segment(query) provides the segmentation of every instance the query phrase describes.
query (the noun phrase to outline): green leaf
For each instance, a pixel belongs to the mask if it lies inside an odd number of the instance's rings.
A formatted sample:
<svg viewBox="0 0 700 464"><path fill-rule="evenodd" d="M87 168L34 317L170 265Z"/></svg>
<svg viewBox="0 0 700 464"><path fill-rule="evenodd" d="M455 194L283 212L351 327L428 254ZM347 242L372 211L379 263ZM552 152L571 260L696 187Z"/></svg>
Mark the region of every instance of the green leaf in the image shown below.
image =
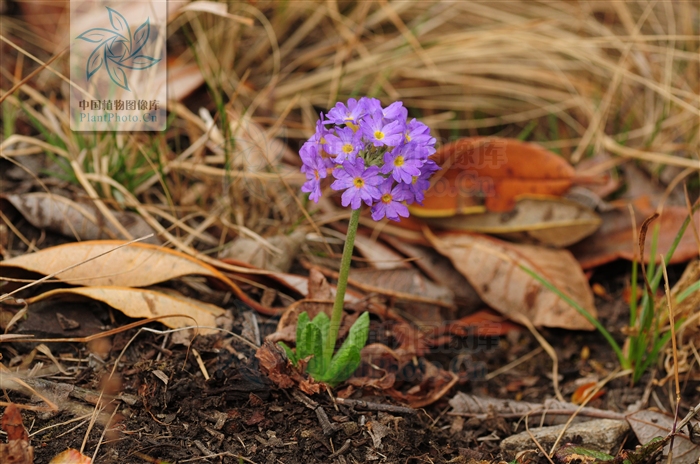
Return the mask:
<svg viewBox="0 0 700 464"><path fill-rule="evenodd" d="M324 344L329 330L330 323L330 319L326 313L321 312L313 319L312 323L317 326L320 330L322 335L322 340Z"/></svg>
<svg viewBox="0 0 700 464"><path fill-rule="evenodd" d="M344 344L334 357L328 370L324 375L322 380L333 386L346 380L354 374L361 362L360 348L353 345L346 345Z"/></svg>
<svg viewBox="0 0 700 464"><path fill-rule="evenodd" d="M355 322L349 331L348 336L341 347L340 351L345 344L348 343L356 347L360 350L365 346L368 337L370 320L368 312L364 312Z"/></svg>
<svg viewBox="0 0 700 464"><path fill-rule="evenodd" d="M369 334L369 313L365 312L357 319L351 328L347 337L332 359L328 371L324 377L324 381L333 384L339 383L350 377L359 366L361 361L360 352L365 345Z"/></svg>
<svg viewBox="0 0 700 464"><path fill-rule="evenodd" d="M295 352L288 346L283 342L281 341L277 343L283 348L288 358L296 365L298 360L297 360Z"/></svg>
<svg viewBox="0 0 700 464"><path fill-rule="evenodd" d="M311 323L306 326L302 335L303 345L308 349L304 357L311 355L312 357L309 361L307 367L307 371L315 378L325 371L325 365L322 353L323 349L321 331L315 324ZM304 359L300 356L299 354L299 359Z"/></svg>
<svg viewBox="0 0 700 464"><path fill-rule="evenodd" d="M301 338L302 340L302 335L303 331L306 326L310 322L308 314L305 311L298 316L296 333L297 353L298 356L299 352L299 345Z"/></svg>

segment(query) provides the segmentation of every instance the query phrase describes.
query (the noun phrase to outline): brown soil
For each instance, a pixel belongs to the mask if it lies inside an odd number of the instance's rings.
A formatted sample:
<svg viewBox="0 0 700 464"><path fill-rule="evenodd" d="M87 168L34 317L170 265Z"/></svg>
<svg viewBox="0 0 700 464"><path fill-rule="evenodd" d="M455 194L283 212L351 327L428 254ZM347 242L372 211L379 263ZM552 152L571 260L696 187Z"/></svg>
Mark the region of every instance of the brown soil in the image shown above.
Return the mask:
<svg viewBox="0 0 700 464"><path fill-rule="evenodd" d="M136 333L136 329L114 337L106 364L89 361L88 346L76 344L53 347L54 353L65 352L88 363L77 379L53 379L98 392L107 383L107 392L124 395L123 399L108 406L103 415L103 421L118 404L116 426L105 435L99 422L91 429L84 450L90 456L99 444L99 463L147 462L241 462L272 463L385 462L416 463L469 462L470 458L501 459L498 446L501 439L523 429L522 423L495 417L489 420L461 420L449 415L447 401L457 390L479 394L538 402L553 395L550 373L551 364L543 353L512 370L485 383L482 376L537 347L530 335L514 333L500 339L492 348L479 350L451 347L436 350L427 357L432 361L462 372L462 383L438 402L414 413L377 411L335 404L327 394L316 395L312 398L326 414L332 426L325 434L317 411L299 399L299 391L277 389L260 371L252 350L227 336L196 338L190 350L152 332L141 332L124 352L112 382L104 382L116 358ZM48 462L52 457L69 447L80 449L88 429L89 418L71 422L78 413L74 405L86 406L86 397L73 393L64 411L57 415L44 415L24 410L24 421L30 428L37 463ZM556 341L561 364L562 387L565 394L572 394L575 380L597 368L613 368L615 364L608 349L596 334L549 332L548 339ZM631 388L622 380L606 389L606 394L592 406L620 411L642 396L644 385ZM363 396L362 400L386 405L394 403L384 396ZM615 304L602 304L603 317L616 318ZM194 349L200 355L210 379L206 381L194 355ZM582 346L590 346L592 362L580 360ZM5 360L13 356L13 349L4 344L0 349ZM10 396L16 403L27 403L29 399L15 393Z"/></svg>

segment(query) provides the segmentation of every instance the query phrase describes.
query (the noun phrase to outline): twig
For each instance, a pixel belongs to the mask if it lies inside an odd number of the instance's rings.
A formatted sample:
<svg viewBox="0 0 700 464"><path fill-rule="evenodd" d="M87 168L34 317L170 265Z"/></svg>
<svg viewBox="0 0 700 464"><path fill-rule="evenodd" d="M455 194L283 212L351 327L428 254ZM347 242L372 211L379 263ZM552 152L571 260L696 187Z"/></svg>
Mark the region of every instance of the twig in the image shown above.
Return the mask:
<svg viewBox="0 0 700 464"><path fill-rule="evenodd" d="M408 407L386 404L370 402L359 400L336 398L336 403L343 405L368 410L379 411L413 415L417 413L417 410Z"/></svg>
<svg viewBox="0 0 700 464"><path fill-rule="evenodd" d="M482 420L486 420L495 416L506 419L517 418L522 418L524 414L522 412L490 414L491 413L478 413L448 412L447 415L450 416L473 417ZM583 410L578 412L577 416L618 420L626 420L626 415L610 411L598 410L600 412ZM541 409L529 411L526 414L530 416L539 415L574 415L577 411L573 409L558 409L550 410L542 408L544 409Z"/></svg>
<svg viewBox="0 0 700 464"><path fill-rule="evenodd" d="M344 443L341 448L340 448L335 452L328 456L328 459L331 459L343 454L348 450L349 450L351 443L351 439L347 439Z"/></svg>
<svg viewBox="0 0 700 464"><path fill-rule="evenodd" d="M303 404L308 408L314 410L316 414L323 431L324 435L329 436L335 433L340 427L336 424L331 424L323 407L318 403L302 393L298 391L295 391L291 394L294 398Z"/></svg>

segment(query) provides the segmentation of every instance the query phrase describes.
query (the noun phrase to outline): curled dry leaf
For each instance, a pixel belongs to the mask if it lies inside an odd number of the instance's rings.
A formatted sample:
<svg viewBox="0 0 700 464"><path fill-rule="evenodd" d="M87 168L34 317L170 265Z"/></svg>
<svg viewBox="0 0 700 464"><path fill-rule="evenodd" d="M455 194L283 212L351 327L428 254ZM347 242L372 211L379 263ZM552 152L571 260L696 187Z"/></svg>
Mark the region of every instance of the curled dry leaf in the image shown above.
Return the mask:
<svg viewBox="0 0 700 464"><path fill-rule="evenodd" d="M571 253L565 250L557 250L531 245L513 244L477 234L444 234L438 237L428 232L427 237L431 240L436 250L451 259L456 269L465 276L487 304L516 322L525 318L538 327L556 327L574 330L593 330L592 324L557 295L523 270L520 265L531 269L570 297L593 316L597 316L592 292L584 275Z"/></svg>
<svg viewBox="0 0 700 464"><path fill-rule="evenodd" d="M87 298L102 302L122 312L126 315L133 318L158 318L165 325L172 328L179 328L193 326L217 327L216 318L223 315L226 311L216 306L173 294L166 294L150 290L125 287L104 286L106 287L85 287L58 289L47 292L27 300L30 305L43 300L60 298L64 299ZM199 333L203 334L216 333L214 329L200 329Z"/></svg>
<svg viewBox="0 0 700 464"><path fill-rule="evenodd" d="M423 206L414 205L411 209L413 215L421 217L448 217L457 214L467 214L486 210L500 212L512 210L517 197L527 194L561 196L572 186L575 172L572 166L562 158L538 145L505 138L472 137L461 139L443 146L432 156L444 169L434 175L431 188L426 192Z"/></svg>
<svg viewBox="0 0 700 464"><path fill-rule="evenodd" d="M76 202L59 195L38 192L15 195L4 195L0 197L6 200L16 208L29 223L38 228L47 229L78 240L94 240L119 238L120 234L92 202ZM122 226L134 237L142 237L155 232L139 214L121 211L113 211L112 213ZM161 242L155 237L149 237L144 243L158 244Z"/></svg>
<svg viewBox="0 0 700 464"><path fill-rule="evenodd" d="M439 368L433 364L426 361L422 372L415 370L416 378L420 382L405 393L391 389L387 393L395 399L408 403L413 408L421 408L429 405L441 399L456 384L459 379L457 375L449 371Z"/></svg>
<svg viewBox="0 0 700 464"><path fill-rule="evenodd" d="M576 202L557 197L541 196L527 196L518 198L512 210L507 212L490 212L434 218L424 217L425 223L447 230L457 230L493 234L520 242L527 242L558 247L563 247L571 245L594 233L601 224L601 219L593 210Z"/></svg>
<svg viewBox="0 0 700 464"><path fill-rule="evenodd" d="M288 359L283 349L273 342L266 340L263 344L256 352L255 356L259 361L262 372L276 385L280 388L289 388L298 385L306 394L314 394L318 393L324 388L322 384L315 382L310 378L305 378L293 365Z"/></svg>

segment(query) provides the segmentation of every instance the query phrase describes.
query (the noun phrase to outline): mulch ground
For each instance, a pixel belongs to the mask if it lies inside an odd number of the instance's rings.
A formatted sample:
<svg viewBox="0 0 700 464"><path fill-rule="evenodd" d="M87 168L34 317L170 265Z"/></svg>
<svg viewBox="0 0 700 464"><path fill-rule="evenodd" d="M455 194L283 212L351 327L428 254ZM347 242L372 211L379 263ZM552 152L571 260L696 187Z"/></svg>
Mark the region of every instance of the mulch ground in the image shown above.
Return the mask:
<svg viewBox="0 0 700 464"><path fill-rule="evenodd" d="M308 397L295 388L279 389L260 371L254 350L226 335L197 337L189 348L161 334L134 329L114 336L104 363L95 361L86 344L52 345L53 354L84 361L78 378L50 379L55 383L67 383L86 390L72 391L57 415L24 411L24 420L31 434L37 463L46 462L68 447L80 449L90 428L84 448L89 456L99 444L99 463L163 462L346 463L380 462L421 463L468 462L472 459L497 460L502 458L498 445L503 438L525 428L521 421L493 417L487 420L464 419L449 415L448 401L456 391L537 402L553 396L550 361L544 353L487 382L482 376L538 347L528 333L514 333L500 339L489 349L469 349L460 344L435 350L427 356L432 362L468 371L472 378L462 377L457 387L431 406L411 411L377 391L356 392L349 404L339 404L326 392ZM547 332L549 340L557 340L562 390L571 395L579 378L600 368L614 368L614 358L596 333ZM644 382L633 388L622 380L609 385L604 396L591 405L620 412L643 396ZM90 417L82 417L102 390L119 398L112 402L103 398L106 407L91 428ZM410 389L412 373L397 374L397 384ZM602 317L616 318L615 304L602 305ZM0 349L5 359L22 354L4 344ZM116 426L103 435L102 424L112 416ZM111 381L107 382L113 362L123 352ZM12 401L28 404L29 399L12 392ZM581 359L582 346L591 348L590 359Z"/></svg>

